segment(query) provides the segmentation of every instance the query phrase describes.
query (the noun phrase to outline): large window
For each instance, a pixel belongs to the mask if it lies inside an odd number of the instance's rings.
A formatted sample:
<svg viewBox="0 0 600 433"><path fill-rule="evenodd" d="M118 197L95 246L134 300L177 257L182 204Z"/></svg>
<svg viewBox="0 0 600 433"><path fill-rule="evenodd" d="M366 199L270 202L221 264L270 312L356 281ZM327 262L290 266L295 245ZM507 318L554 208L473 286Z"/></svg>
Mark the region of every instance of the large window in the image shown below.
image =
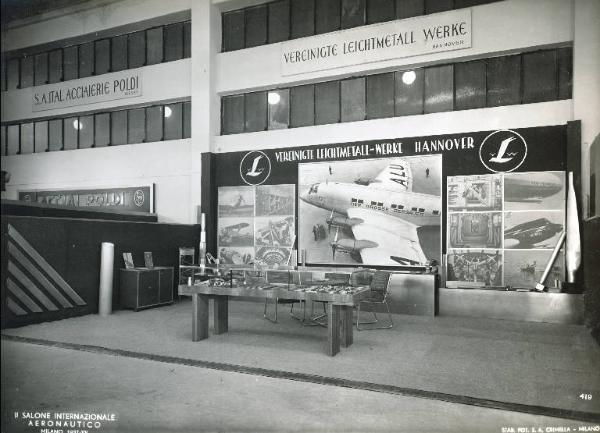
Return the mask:
<svg viewBox="0 0 600 433"><path fill-rule="evenodd" d="M186 21L96 40L47 51L29 53L25 55L12 56L8 53L7 58L2 64L2 91L54 83L154 64L191 57L191 21ZM266 32L266 22L255 27L256 31ZM260 40L260 45L267 42ZM240 38L244 40L243 33Z"/></svg>
<svg viewBox="0 0 600 433"><path fill-rule="evenodd" d="M226 52L324 33L375 23L407 18L494 2L500 0L276 0L259 5L225 12L222 15L222 50Z"/></svg>
<svg viewBox="0 0 600 433"><path fill-rule="evenodd" d="M222 134L230 134L335 123L458 110L463 110L514 104L522 104L571 98L572 76L572 49L567 47L492 58L412 69L297 86L289 88L222 97Z"/></svg>
<svg viewBox="0 0 600 433"><path fill-rule="evenodd" d="M173 140L191 137L191 103L187 101L165 105L158 105L108 112L102 112L78 116L70 116L41 121L2 125L2 155L10 155L92 148L154 141ZM276 119L282 119L277 114Z"/></svg>

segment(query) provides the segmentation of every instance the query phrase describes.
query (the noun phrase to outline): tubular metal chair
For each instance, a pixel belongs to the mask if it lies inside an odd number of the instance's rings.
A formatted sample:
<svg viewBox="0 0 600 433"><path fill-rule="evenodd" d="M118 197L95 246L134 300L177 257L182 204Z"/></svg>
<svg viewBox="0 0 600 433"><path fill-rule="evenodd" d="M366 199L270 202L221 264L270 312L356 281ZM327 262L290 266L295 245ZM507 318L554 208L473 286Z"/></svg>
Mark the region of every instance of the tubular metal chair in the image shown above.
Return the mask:
<svg viewBox="0 0 600 433"><path fill-rule="evenodd" d="M328 273L325 273L324 277L326 281L325 280L324 284L337 285L348 285L350 281L350 274L344 273L339 273L332 272ZM323 313L315 316L311 316L311 321L321 326L326 326L327 312L326 307L327 301L313 301L313 306L315 302L322 304L323 309Z"/></svg>
<svg viewBox="0 0 600 433"><path fill-rule="evenodd" d="M317 326L319 323L311 323L311 321L306 319L306 302L302 300L284 299L276 298L274 303L275 307L275 312L274 317L270 316L267 314L269 298L265 298L263 317L273 323L277 323L278 315L278 305L281 304L291 305L290 312L290 316L300 322L304 326ZM299 285L308 281L312 274L310 273L279 271L266 271L266 282L271 283L279 283L286 284L293 283ZM300 304L302 308L302 316L298 316L294 311L294 307L296 304Z"/></svg>
<svg viewBox="0 0 600 433"><path fill-rule="evenodd" d="M357 307L357 330L389 329L393 327L393 323L389 308L387 301L387 297L389 292L389 283L391 276L391 272L381 271L376 271L373 275L370 286L372 293L371 297L364 300L360 301ZM360 321L361 304L368 304L372 305L383 304L386 308L389 321L389 324L385 325L380 325L372 327L361 327L361 325L374 324L380 323L374 310L370 311L374 315L374 320L368 321Z"/></svg>

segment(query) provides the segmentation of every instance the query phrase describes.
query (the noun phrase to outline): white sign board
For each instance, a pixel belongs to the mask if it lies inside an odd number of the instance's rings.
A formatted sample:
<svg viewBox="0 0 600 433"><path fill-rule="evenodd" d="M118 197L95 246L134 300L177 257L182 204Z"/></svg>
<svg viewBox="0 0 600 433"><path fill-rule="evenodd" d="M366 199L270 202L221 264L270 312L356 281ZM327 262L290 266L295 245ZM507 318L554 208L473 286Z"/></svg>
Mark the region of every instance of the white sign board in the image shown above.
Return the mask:
<svg viewBox="0 0 600 433"><path fill-rule="evenodd" d="M32 103L32 111L37 112L74 106L91 104L119 99L137 97L142 95L142 73L138 70L130 70L74 80L41 86L33 88Z"/></svg>
<svg viewBox="0 0 600 433"><path fill-rule="evenodd" d="M285 76L386 60L467 48L471 48L471 9L464 9L378 24L316 36L303 38L283 43L281 51L281 74Z"/></svg>

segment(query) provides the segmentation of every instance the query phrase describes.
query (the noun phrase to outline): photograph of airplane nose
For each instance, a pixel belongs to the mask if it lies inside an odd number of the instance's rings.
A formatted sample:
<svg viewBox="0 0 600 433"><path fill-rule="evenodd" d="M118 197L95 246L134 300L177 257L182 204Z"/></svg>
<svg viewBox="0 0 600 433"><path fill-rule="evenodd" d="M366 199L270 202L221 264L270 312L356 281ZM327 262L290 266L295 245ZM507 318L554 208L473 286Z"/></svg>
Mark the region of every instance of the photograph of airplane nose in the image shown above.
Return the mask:
<svg viewBox="0 0 600 433"><path fill-rule="evenodd" d="M375 160L361 160L303 164L299 165L298 209L299 213L298 226L299 248L307 250L307 263L363 264L360 249L378 247L371 239L355 239L351 227L364 221L359 218L350 218L341 210L345 207L349 207L349 203L344 203L339 209L332 211L332 206L325 204L319 199L331 184L337 183L364 186L370 185L383 170L388 167L392 158ZM409 162L413 178L413 192L441 196L441 167L437 167L436 155L432 157L410 157L401 159ZM440 225L430 225L417 228L419 243L427 259L441 260ZM399 257L402 250L407 245L399 245Z"/></svg>
<svg viewBox="0 0 600 433"><path fill-rule="evenodd" d="M564 227L564 216L562 211L541 211L537 212L507 212L505 219L505 228L504 232L505 244L505 248L516 249L550 249L554 248L559 239Z"/></svg>
<svg viewBox="0 0 600 433"><path fill-rule="evenodd" d="M507 173L504 177L504 192L505 210L554 209L560 209L564 207L565 193L565 173L561 172L527 172L525 173Z"/></svg>

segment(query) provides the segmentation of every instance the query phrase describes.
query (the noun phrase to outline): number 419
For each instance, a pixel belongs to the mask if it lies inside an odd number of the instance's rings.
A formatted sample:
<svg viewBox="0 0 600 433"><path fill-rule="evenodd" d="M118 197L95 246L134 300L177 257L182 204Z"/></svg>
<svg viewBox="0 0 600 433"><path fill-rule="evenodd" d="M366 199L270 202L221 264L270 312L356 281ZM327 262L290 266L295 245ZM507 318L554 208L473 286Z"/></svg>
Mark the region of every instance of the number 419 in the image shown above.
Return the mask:
<svg viewBox="0 0 600 433"><path fill-rule="evenodd" d="M583 400L592 400L592 394L587 394L583 393L579 395L579 398Z"/></svg>

